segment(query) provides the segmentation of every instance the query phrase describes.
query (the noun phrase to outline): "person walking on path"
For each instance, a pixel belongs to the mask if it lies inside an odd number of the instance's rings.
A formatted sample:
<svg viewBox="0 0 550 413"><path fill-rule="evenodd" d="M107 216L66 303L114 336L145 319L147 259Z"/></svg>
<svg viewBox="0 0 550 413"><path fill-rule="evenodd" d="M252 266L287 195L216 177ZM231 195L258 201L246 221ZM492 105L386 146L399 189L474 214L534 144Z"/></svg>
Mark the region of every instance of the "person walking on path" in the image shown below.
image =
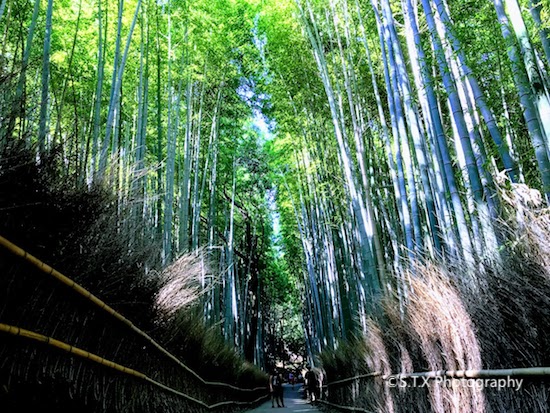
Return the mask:
<svg viewBox="0 0 550 413"><path fill-rule="evenodd" d="M272 408L274 408L275 401L277 403L277 407L284 407L283 390L283 379L281 373L274 370L272 374L269 379L269 388L271 396Z"/></svg>
<svg viewBox="0 0 550 413"><path fill-rule="evenodd" d="M284 383L284 401L285 407L277 408L273 408L270 400L267 400L262 404L253 409L241 412L242 413L272 413L276 412L287 413L323 413L317 406L313 406L306 401L303 397L304 390L300 386L296 386L294 391L291 386ZM330 412L335 413L338 411L336 410L325 410L326 413Z"/></svg>
<svg viewBox="0 0 550 413"><path fill-rule="evenodd" d="M305 383L311 404L314 404L320 397L320 389L319 382L315 373L308 364L308 370L305 374Z"/></svg>

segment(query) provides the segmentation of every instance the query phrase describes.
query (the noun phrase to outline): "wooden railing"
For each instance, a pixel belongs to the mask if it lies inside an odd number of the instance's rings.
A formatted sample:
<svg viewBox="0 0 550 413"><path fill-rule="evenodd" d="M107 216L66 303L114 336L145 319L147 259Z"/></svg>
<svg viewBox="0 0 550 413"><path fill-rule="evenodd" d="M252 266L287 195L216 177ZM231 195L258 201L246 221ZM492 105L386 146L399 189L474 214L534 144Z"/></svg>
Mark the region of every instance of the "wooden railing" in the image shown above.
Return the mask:
<svg viewBox="0 0 550 413"><path fill-rule="evenodd" d="M139 371L122 365L52 337L11 325L0 322L0 332L8 335L21 337L35 343L43 343L48 346L65 352L69 355L86 359L94 363L146 382L158 388L183 398L207 409L214 409L228 405L253 405L267 397L267 386L248 388L238 387L228 383L205 380L198 374L127 318L96 296L73 280L6 239L0 235L0 245L13 254L25 260L46 275L54 279L85 299L98 309L124 325L131 333L141 337L146 342L203 385L219 389L224 388L239 392L261 394L261 396L249 401L235 400L227 400L212 404L207 403L164 384Z"/></svg>

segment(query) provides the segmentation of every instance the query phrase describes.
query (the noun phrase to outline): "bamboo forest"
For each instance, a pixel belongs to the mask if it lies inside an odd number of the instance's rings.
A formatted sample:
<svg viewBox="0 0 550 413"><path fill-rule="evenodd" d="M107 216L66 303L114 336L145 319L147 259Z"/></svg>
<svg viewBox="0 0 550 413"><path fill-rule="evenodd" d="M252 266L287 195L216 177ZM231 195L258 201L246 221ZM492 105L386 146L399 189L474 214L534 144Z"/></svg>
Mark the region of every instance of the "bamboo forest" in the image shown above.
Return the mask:
<svg viewBox="0 0 550 413"><path fill-rule="evenodd" d="M550 413L550 0L0 0L0 412L49 411L78 413L287 412L450 413Z"/></svg>

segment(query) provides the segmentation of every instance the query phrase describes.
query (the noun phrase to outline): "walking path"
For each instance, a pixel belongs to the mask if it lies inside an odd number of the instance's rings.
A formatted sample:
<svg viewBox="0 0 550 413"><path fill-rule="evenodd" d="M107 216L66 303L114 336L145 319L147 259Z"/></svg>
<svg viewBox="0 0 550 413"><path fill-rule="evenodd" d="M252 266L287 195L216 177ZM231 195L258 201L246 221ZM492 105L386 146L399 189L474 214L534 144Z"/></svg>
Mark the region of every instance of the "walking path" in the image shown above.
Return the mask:
<svg viewBox="0 0 550 413"><path fill-rule="evenodd" d="M249 413L288 413L293 412L297 413L301 412L318 413L322 412L310 404L303 396L303 390L301 390L302 384L297 384L293 390L291 385L285 384L284 387L284 401L285 407L278 408L275 401L275 408L272 408L271 399L257 408L248 412Z"/></svg>

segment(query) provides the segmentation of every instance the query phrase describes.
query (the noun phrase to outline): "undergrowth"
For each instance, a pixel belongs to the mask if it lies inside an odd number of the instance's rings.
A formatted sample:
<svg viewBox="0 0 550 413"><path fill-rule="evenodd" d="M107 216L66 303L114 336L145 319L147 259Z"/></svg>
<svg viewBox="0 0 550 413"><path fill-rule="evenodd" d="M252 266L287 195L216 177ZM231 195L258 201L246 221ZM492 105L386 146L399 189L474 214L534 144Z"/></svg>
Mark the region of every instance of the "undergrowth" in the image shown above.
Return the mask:
<svg viewBox="0 0 550 413"><path fill-rule="evenodd" d="M199 308L201 292L200 279L208 265L208 258L201 252L182 257L167 269L161 268L160 258L161 242L155 230L143 230L148 227L135 216L130 199L121 199L107 187L87 185L68 173L62 154L56 151L43 155L37 162L35 151L13 142L0 155L0 235L73 279L141 328L206 380L223 382L247 388L262 386L266 381L265 375L239 357L235 350L227 346L218 332L204 326ZM20 327L52 337L141 372L160 382L210 404L226 400L252 400L263 393L241 392L204 385L122 324L67 288L22 260L0 248L0 322ZM2 411L13 412L46 407L59 411L100 412L201 412L205 409L185 399L155 388L148 384L40 344L0 333L0 403ZM229 411L235 408L226 406L220 411Z"/></svg>
<svg viewBox="0 0 550 413"><path fill-rule="evenodd" d="M329 382L370 372L380 372L381 376L361 379L328 388L327 399L336 404L359 407L373 412L504 413L549 412L550 380L544 377L524 379L522 388L474 388L462 385L447 387L432 380L425 387L420 379L417 386L393 387L382 376L392 374L446 370L500 369L549 366L550 359L550 211L530 201L530 190L522 185L513 190L500 189L505 220L497 223L505 241L500 253L501 263L480 264L481 270L471 280L460 263L431 263L416 266L407 274L411 281L408 298L401 309L398 301L392 294L385 297L379 314L370 318L365 334L320 355L321 363L327 374Z"/></svg>

